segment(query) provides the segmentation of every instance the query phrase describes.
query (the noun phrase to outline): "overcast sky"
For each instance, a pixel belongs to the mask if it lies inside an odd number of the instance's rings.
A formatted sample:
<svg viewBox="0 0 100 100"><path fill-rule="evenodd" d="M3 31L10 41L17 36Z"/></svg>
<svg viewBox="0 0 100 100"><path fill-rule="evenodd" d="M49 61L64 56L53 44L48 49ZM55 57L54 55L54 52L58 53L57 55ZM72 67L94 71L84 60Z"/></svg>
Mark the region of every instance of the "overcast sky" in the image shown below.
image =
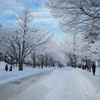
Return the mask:
<svg viewBox="0 0 100 100"><path fill-rule="evenodd" d="M55 19L53 17L50 12L48 8L45 7L44 2L44 1L48 1L46 0L0 0L0 23L4 24L3 25L3 27L11 27L16 26L15 21L16 20L14 16L14 14L17 15L20 13L21 13L22 9L26 6L24 5L27 4L30 6L32 14L34 17L33 23L31 24L38 26L38 27L42 27L47 29L51 29L51 32L55 32L55 36L59 37L58 38L62 36L63 32L62 34L61 31L59 30L61 30L58 26L58 21Z"/></svg>

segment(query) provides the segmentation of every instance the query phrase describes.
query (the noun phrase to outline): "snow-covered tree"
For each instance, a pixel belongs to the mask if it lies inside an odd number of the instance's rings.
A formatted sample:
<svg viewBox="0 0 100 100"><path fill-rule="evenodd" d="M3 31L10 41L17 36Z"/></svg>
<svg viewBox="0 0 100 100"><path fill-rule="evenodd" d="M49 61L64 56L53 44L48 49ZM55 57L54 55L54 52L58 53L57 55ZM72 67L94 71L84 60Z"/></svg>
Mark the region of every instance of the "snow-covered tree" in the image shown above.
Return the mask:
<svg viewBox="0 0 100 100"><path fill-rule="evenodd" d="M42 29L38 31L36 39L40 38L38 39L41 40L41 44L40 42L41 45L34 47L34 48L31 52L31 57L33 61L33 69L34 67L36 58L40 56L41 55L44 55L45 50L46 46L46 44L47 46L50 41L53 35L52 33L50 36L49 32L50 34L50 31ZM39 42L38 40L37 42ZM43 56L41 56L41 57L42 57Z"/></svg>
<svg viewBox="0 0 100 100"><path fill-rule="evenodd" d="M99 26L96 25L87 26L86 30L85 31L84 34L82 34L82 45L83 47L81 49L84 58L85 58L86 62L87 60L92 60L92 59L94 56L92 56L96 54L96 51L93 49L93 46L94 46L94 48L98 48L99 47L99 45L97 46L97 44L95 45L95 43L96 43L100 41L100 34L99 33L100 33L100 29ZM97 47L95 47L96 45Z"/></svg>
<svg viewBox="0 0 100 100"><path fill-rule="evenodd" d="M100 1L98 0L50 0L45 3L47 7L51 10L52 15L56 18L59 18L60 19L60 23L61 27L65 30L67 26L67 30L69 28L75 27L74 26L78 25L82 26L88 23L89 24L94 23L92 24L99 23L100 19Z"/></svg>
<svg viewBox="0 0 100 100"><path fill-rule="evenodd" d="M30 22L31 23L33 18L31 14L30 9L27 7L24 8L26 9L23 9L22 13L17 17L16 18L16 22L18 25L18 27L17 28L9 29L3 29L2 34L3 34L2 36L4 43L2 44L4 48L6 48L5 50L6 56L7 54L12 56L18 61L19 65L19 70L23 70L23 64L26 57L30 54L32 50L38 46L43 44L49 40L50 37L51 39L52 35L52 33L50 36L49 31L42 33L41 34L41 30L38 28L37 28L30 26Z"/></svg>
<svg viewBox="0 0 100 100"><path fill-rule="evenodd" d="M0 46L0 60L3 60L3 56L2 51ZM2 24L0 24L0 36L2 33ZM1 37L0 40L0 44L1 46L2 39Z"/></svg>
<svg viewBox="0 0 100 100"><path fill-rule="evenodd" d="M85 58L90 58L90 54L93 53L90 51L92 51L90 47L92 42L92 44L95 43L98 39L99 41L98 36L100 32L100 1L98 0L48 0L50 1L46 1L46 3L45 3L47 7L51 10L52 15L56 18L58 18L60 22L60 26L66 34L67 33L72 33L70 32L74 29L78 30L80 28L82 32L82 33L85 37L85 42L81 44L80 48L80 52L79 52L82 57L83 54L83 57L86 56ZM86 44L88 45L85 45Z"/></svg>
<svg viewBox="0 0 100 100"><path fill-rule="evenodd" d="M63 61L63 59L62 59L60 50L59 50L57 41L53 38L51 38L51 39L44 44L43 44L40 46L35 48L32 55L34 56L34 52L35 54L36 60L38 57L38 63L42 65L41 66L43 69L43 65L47 67L48 65L50 67L51 65L52 67L54 62L58 62L62 63ZM60 62L59 60L60 58Z"/></svg>
<svg viewBox="0 0 100 100"><path fill-rule="evenodd" d="M78 58L82 55L79 55L83 52L80 51L82 46L80 45L82 45L81 36L78 32L77 34L77 30L76 32L74 31L73 30L74 33L64 35L64 37L60 42L61 46L60 44L60 47L59 47L63 54L65 54L67 60L66 61L68 62L65 62L71 65L71 66L76 67L78 63Z"/></svg>

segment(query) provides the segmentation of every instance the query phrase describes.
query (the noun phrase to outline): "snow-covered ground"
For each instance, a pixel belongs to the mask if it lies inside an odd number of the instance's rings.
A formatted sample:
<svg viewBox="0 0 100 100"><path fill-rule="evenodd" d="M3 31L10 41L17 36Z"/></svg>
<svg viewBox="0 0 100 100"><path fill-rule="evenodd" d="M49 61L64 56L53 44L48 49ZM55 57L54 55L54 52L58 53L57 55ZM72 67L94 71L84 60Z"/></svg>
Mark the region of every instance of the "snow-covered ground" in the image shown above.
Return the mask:
<svg viewBox="0 0 100 100"><path fill-rule="evenodd" d="M92 73L90 73L81 69L76 69L68 67L69 68L64 68L56 70L54 70L51 74L44 76L37 82L36 82L28 87L26 90L21 92L17 97L12 99L17 100L33 100L34 97L34 100L100 100L100 70L98 67L97 70L96 76L93 76Z"/></svg>
<svg viewBox="0 0 100 100"><path fill-rule="evenodd" d="M21 89L21 85L20 88L15 87L21 92L19 92L15 95L10 98L7 98L7 100L100 100L100 68L96 68L96 75L94 76L92 75L92 71L91 73L86 71L79 68L76 68L66 67L64 68L60 68L56 70L53 70L51 73L44 75L40 78L33 82L28 85L29 86L24 88L26 89ZM22 72L18 72L20 71L15 70L11 72L7 72L2 69L0 69L0 84L2 80L3 83L4 81L4 77L6 78L5 81L6 83L6 79L8 82L8 78L10 80L17 78L17 79L21 77L20 76L24 77L30 75L34 74L35 73L47 70L52 70L48 68L41 69L37 69L39 68L33 69L29 68L27 72L27 68Z"/></svg>
<svg viewBox="0 0 100 100"><path fill-rule="evenodd" d="M9 68L8 67L8 71L5 71L5 69L6 63L2 61L0 63L0 84L2 84L8 82L12 80L18 79L24 77L30 76L34 74L35 74L49 70L55 69L53 68L48 68L44 67L43 69L39 68L34 68L33 70L32 66L28 66L24 65L23 70L24 71L18 71L18 67L14 66L15 67L11 70L13 71L9 71L10 66L12 65L8 65Z"/></svg>

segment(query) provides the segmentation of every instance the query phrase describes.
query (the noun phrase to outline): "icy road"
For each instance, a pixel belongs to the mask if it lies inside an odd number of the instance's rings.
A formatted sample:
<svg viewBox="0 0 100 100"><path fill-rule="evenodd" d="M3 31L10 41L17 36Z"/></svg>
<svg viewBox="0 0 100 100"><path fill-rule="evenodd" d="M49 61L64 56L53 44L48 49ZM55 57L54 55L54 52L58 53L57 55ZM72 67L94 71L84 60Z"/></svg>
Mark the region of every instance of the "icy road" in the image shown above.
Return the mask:
<svg viewBox="0 0 100 100"><path fill-rule="evenodd" d="M100 78L96 78L98 77L92 75L92 73L90 73L81 69L76 68L78 69L70 68L71 67L67 68L63 68L56 70L44 72L42 72L32 76L24 78L0 85L0 100L100 100Z"/></svg>

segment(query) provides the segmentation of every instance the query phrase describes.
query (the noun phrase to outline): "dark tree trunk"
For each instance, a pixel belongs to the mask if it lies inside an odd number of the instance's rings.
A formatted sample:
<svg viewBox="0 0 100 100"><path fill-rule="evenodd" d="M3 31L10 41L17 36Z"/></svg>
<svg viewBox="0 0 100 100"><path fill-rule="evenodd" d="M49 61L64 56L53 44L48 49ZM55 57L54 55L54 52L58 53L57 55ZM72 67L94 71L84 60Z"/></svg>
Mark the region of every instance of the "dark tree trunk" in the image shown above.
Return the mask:
<svg viewBox="0 0 100 100"><path fill-rule="evenodd" d="M40 68L40 60L38 55L38 68Z"/></svg>
<svg viewBox="0 0 100 100"><path fill-rule="evenodd" d="M48 57L46 57L46 61L45 64L46 62L46 66L47 68Z"/></svg>
<svg viewBox="0 0 100 100"><path fill-rule="evenodd" d="M74 53L74 58L73 67L77 68L76 67L76 55Z"/></svg>
<svg viewBox="0 0 100 100"><path fill-rule="evenodd" d="M86 65L88 65L88 61L86 59Z"/></svg>
<svg viewBox="0 0 100 100"><path fill-rule="evenodd" d="M43 68L44 61L41 61L41 68Z"/></svg>
<svg viewBox="0 0 100 100"><path fill-rule="evenodd" d="M19 43L19 70L22 71L23 69L23 61L21 59L21 47Z"/></svg>
<svg viewBox="0 0 100 100"><path fill-rule="evenodd" d="M42 68L43 68L44 62L44 55L40 55L41 67Z"/></svg>
<svg viewBox="0 0 100 100"><path fill-rule="evenodd" d="M71 54L69 55L70 57L70 61L72 68L73 66L73 60Z"/></svg>
<svg viewBox="0 0 100 100"><path fill-rule="evenodd" d="M49 68L50 66L50 58L49 60Z"/></svg>
<svg viewBox="0 0 100 100"><path fill-rule="evenodd" d="M51 68L53 66L52 59L51 57Z"/></svg>
<svg viewBox="0 0 100 100"><path fill-rule="evenodd" d="M23 62L21 62L23 61L19 62L19 70L22 71L23 69Z"/></svg>
<svg viewBox="0 0 100 100"><path fill-rule="evenodd" d="M35 55L33 58L33 68L35 68Z"/></svg>

